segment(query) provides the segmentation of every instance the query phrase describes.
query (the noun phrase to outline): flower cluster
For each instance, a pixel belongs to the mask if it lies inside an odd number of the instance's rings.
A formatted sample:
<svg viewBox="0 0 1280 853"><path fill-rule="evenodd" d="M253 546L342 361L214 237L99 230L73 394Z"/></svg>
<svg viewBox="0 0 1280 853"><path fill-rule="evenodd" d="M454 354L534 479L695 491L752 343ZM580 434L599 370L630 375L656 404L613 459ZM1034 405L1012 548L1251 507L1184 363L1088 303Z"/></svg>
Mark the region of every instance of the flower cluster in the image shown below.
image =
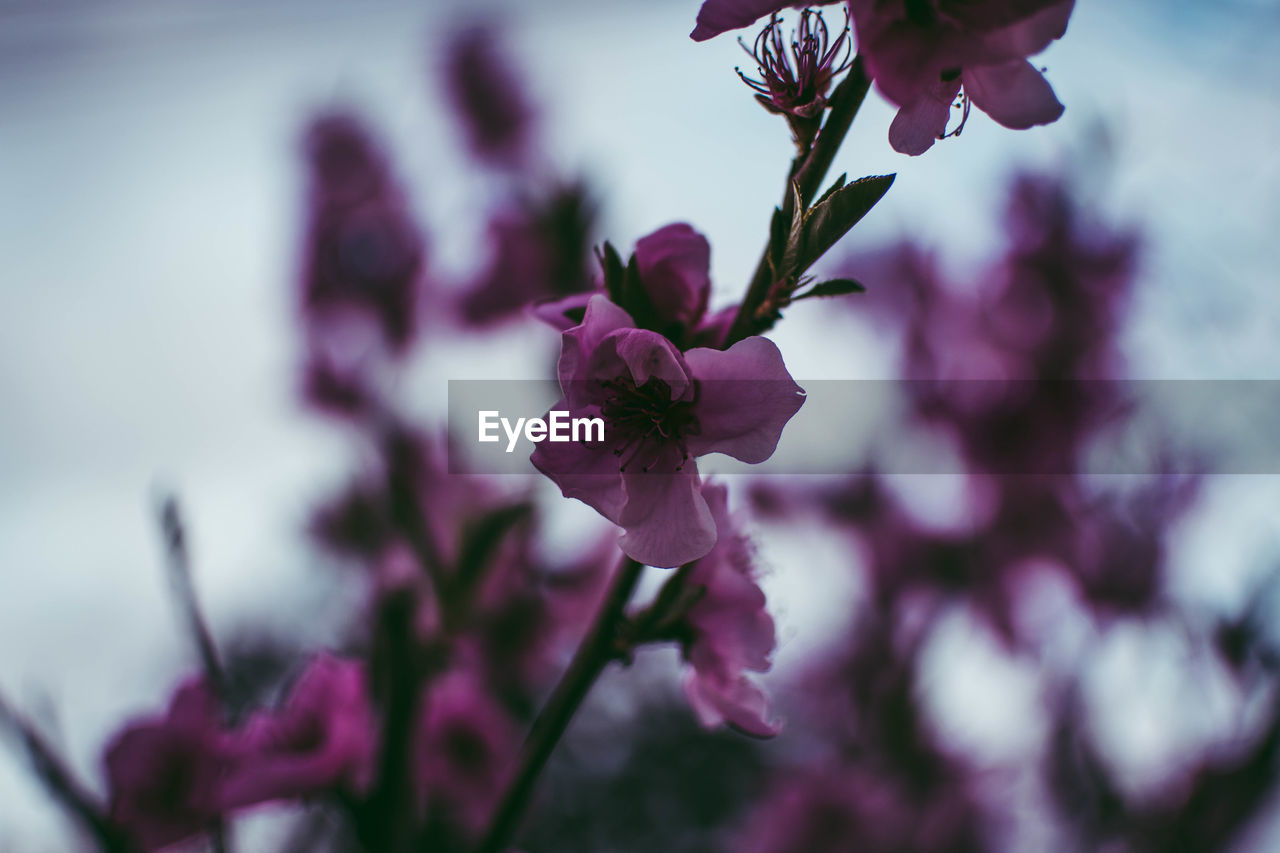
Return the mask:
<svg viewBox="0 0 1280 853"><path fill-rule="evenodd" d="M1042 73L1027 60L1064 34L1075 0L978 0L848 0L848 10L854 22L859 56L882 93L900 108L889 130L890 143L901 153L922 155L937 139L959 133L972 103L1005 127L1020 129L1054 122L1064 110ZM774 15L787 7L807 4L764 0L704 0L692 38L702 41L729 30L747 26L765 15ZM795 86L789 77L779 73L777 57L769 54L769 32L776 43L773 54L781 53L774 19L762 33L757 45L762 75L773 84L758 89L776 99ZM816 89L830 82L827 63L821 61L801 75L797 90ZM953 105L963 109L961 120L953 130L947 130ZM797 55L809 49L803 34L797 42ZM810 12L803 12L801 28L805 31Z"/></svg>
<svg viewBox="0 0 1280 853"><path fill-rule="evenodd" d="M226 727L219 704L210 687L203 680L186 683L176 691L164 716L136 721L118 734L107 747L104 763L111 790L110 814L146 850L157 850L212 828L224 815L268 801L316 796L326 792L360 793L369 784L375 756L374 730L364 668L359 662L321 654L309 663L280 707L254 713L240 727Z"/></svg>
<svg viewBox="0 0 1280 853"><path fill-rule="evenodd" d="M47 784L105 851L147 853L205 841L221 853L237 850L236 818L252 809L293 804L290 849L496 853L515 849L810 851L976 851L1039 848L1143 850L1226 849L1259 806L1280 765L1280 657L1265 631L1269 609L1254 604L1228 621L1188 612L1168 583L1171 531L1198 493L1197 477L1156 478L1124 493L1079 474L1079 461L1135 407L1124 388L1121 334L1138 267L1138 239L1093 217L1060 177L1027 174L1013 182L998 259L960 285L914 242L826 261L826 281L812 272L892 187L894 175L826 178L872 81L898 109L888 135L897 151L918 155L962 126L972 104L1011 129L1054 122L1064 109L1031 58L1065 33L1074 0L846 0L846 27L834 36L820 13L803 8L788 42L778 12L805 4L774 0L705 0L697 16L696 41L768 18L749 51L759 71L740 74L762 105L788 122L797 148L754 271L723 307L712 307L712 240L681 221L640 236L626 256L606 241L593 251L596 192L558 169L522 77L490 26L454 30L440 55L446 96L468 157L491 193L472 224L485 246L454 282L428 263L427 240L374 132L345 111L319 115L304 133L305 219L296 301L305 402L338 420L358 452L359 468L315 504L309 527L318 560L343 571L342 615L319 651L246 636L219 644L199 609L175 502L161 514L174 586L204 671L177 684L164 710L125 721L103 749L104 801L81 783L32 724L0 702ZM904 434L935 439L963 463L952 519L924 518L878 448L830 480L750 479L755 517L811 542L759 553L727 485L702 479L711 453L754 465L770 460L806 399L769 332L797 302L860 294L859 306L898 354ZM558 411L604 423L603 436L540 443L530 458L532 485L474 473L412 397L412 372L437 354L422 341L498 334L533 317L558 333ZM1169 772L1165 790L1134 793L1110 763L1087 703L1086 665L1115 626L1164 629L1204 658L1206 678L1253 728L1220 753L1203 748ZM1026 701L1040 703L1016 781L1036 777L1010 807L1010 774L971 748L937 697L952 673L945 631L956 624L1037 680ZM846 617L824 638L785 621L766 596L761 554ZM833 542L838 584L806 574L807 546ZM599 515L545 512L546 480ZM775 652L794 627L812 647L773 673ZM1006 829L1026 812L1054 830L1023 837ZM1033 605L1057 589L1051 619ZM829 587L854 587L846 608Z"/></svg>
<svg viewBox="0 0 1280 853"><path fill-rule="evenodd" d="M639 241L623 285L612 289L648 323L638 329L636 319L604 292L586 296L581 322L564 330L558 373L564 398L553 408L569 411L572 417L601 417L605 424L605 441L539 445L532 458L534 465L556 482L565 496L580 499L623 528L622 548L630 557L649 565L674 568L708 554L717 541L716 523L701 493L696 458L716 451L749 463L760 463L773 454L785 425L803 404L803 392L790 377L777 346L763 337L748 337L725 349L696 346L682 351L680 346L708 335L705 317L710 287L708 242L687 225L670 225ZM558 324L582 303L546 305L546 316Z"/></svg>

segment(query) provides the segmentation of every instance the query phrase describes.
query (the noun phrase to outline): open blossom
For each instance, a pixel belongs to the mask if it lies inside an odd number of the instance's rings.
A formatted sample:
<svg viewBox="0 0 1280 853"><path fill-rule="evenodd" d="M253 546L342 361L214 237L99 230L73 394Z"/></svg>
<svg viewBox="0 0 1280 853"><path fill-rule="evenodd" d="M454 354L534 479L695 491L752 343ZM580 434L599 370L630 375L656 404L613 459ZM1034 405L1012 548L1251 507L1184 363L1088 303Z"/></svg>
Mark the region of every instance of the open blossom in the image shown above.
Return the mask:
<svg viewBox="0 0 1280 853"><path fill-rule="evenodd" d="M777 733L780 727L769 719L766 698L761 688L747 677L747 672L766 672L771 666L770 656L775 644L774 622L766 609L766 599L755 578L756 571L750 543L736 528L727 508L727 489L722 485L705 485L701 490L719 530L719 537L712 551L694 563L686 582L692 588L701 588L703 592L684 617L684 656L692 667L685 681L685 691L700 720L709 727L726 722L749 734L767 738Z"/></svg>
<svg viewBox="0 0 1280 853"><path fill-rule="evenodd" d="M803 404L803 392L789 376L775 343L760 337L748 337L724 351L698 347L682 354L670 341L655 332L636 328L631 316L600 294L590 298L582 323L564 332L558 371L563 398L555 407L576 417L601 418L605 425L603 441L540 443L531 458L535 466L557 483L565 496L581 499L624 530L620 543L625 553L644 564L672 568L708 554L716 540L716 525L701 489L695 457L718 451L748 463L760 463L773 454L784 426Z"/></svg>
<svg viewBox="0 0 1280 853"><path fill-rule="evenodd" d="M358 791L368 784L372 768L376 735L364 665L321 653L310 662L279 709L255 713L233 739L231 749L235 757L220 788L220 801L225 808L232 809L272 800L299 797L323 791L341 789Z"/></svg>
<svg viewBox="0 0 1280 853"><path fill-rule="evenodd" d="M104 765L110 791L111 818L128 832L145 851L157 850L212 828L220 815L219 786L227 767L225 741L216 701L205 683L195 680L178 688L165 715L132 723L114 737L104 753Z"/></svg>
<svg viewBox="0 0 1280 853"><path fill-rule="evenodd" d="M855 26L859 52L881 92L901 108L890 127L890 141L895 150L914 155L922 153L944 134L953 103L960 96L966 109L971 102L1007 128L1022 129L1055 121L1064 109L1040 71L1027 60L1064 34L1075 0L979 0L973 3L956 0L848 0Z"/></svg>
<svg viewBox="0 0 1280 853"><path fill-rule="evenodd" d="M634 253L635 269L642 294L630 295L641 304L628 306L637 325L660 333L682 348L690 346L718 346L724 339L736 310L736 305L708 315L707 310L711 287L710 276L710 245L705 236L686 223L672 223L637 240ZM540 304L535 310L535 315L562 331L580 324L588 301L602 290L598 289L593 293L579 293L560 300Z"/></svg>

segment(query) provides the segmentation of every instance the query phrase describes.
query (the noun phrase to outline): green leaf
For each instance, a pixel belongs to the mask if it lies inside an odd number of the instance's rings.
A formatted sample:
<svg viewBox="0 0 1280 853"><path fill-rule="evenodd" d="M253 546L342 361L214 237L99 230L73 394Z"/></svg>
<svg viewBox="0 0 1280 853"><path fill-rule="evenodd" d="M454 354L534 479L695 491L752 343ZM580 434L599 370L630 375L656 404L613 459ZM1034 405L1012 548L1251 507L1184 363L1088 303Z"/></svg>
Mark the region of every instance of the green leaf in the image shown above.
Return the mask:
<svg viewBox="0 0 1280 853"><path fill-rule="evenodd" d="M656 312L639 273L637 257L633 254L630 258L624 273L621 299L616 301L632 318L638 328L655 330L665 334L665 330L658 328Z"/></svg>
<svg viewBox="0 0 1280 853"><path fill-rule="evenodd" d="M522 501L516 503L500 506L482 515L465 526L462 533L457 566L457 576L463 588L473 588L484 574L503 540L516 526L532 516L532 504Z"/></svg>
<svg viewBox="0 0 1280 853"><path fill-rule="evenodd" d="M863 293L866 289L863 285L853 279L840 278L829 280L816 284L813 288L798 296L794 297L793 301L813 297L828 297L845 295L855 293Z"/></svg>
<svg viewBox="0 0 1280 853"><path fill-rule="evenodd" d="M796 273L802 272L811 266L879 202L893 183L895 175L867 177L832 190L818 203L813 206L804 217L804 227L803 252Z"/></svg>
<svg viewBox="0 0 1280 853"><path fill-rule="evenodd" d="M791 187L792 191L793 214L780 265L780 275L775 277L775 281L785 278L790 279L797 276L803 271L799 266L804 255L806 241L805 216L799 186L793 182Z"/></svg>
<svg viewBox="0 0 1280 853"><path fill-rule="evenodd" d="M843 173L814 203L812 207L820 205L827 201L831 195L845 186L847 179L847 173Z"/></svg>
<svg viewBox="0 0 1280 853"><path fill-rule="evenodd" d="M597 254L601 265L606 291L611 301L617 304L621 303L624 280L624 268L620 256L617 251L607 240Z"/></svg>
<svg viewBox="0 0 1280 853"><path fill-rule="evenodd" d="M775 207L770 220L770 234L768 260L772 280L776 281L780 277L781 265L787 237L787 224L780 208Z"/></svg>

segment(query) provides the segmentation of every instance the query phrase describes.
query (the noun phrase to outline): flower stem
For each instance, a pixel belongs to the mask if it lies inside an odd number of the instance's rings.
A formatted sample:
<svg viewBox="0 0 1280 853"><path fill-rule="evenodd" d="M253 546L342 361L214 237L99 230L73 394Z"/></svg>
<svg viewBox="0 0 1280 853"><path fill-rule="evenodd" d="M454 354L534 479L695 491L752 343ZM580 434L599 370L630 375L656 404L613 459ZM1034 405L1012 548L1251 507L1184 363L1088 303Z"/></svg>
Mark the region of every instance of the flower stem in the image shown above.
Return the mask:
<svg viewBox="0 0 1280 853"><path fill-rule="evenodd" d="M619 567L609 592L568 668L535 721L525 742L516 771L496 810L487 834L477 848L478 853L501 853L514 837L543 768L596 679L616 655L616 635L626 607L643 570L643 565L626 556Z"/></svg>
<svg viewBox="0 0 1280 853"><path fill-rule="evenodd" d="M802 206L807 206L815 197L869 90L871 80L860 57L855 57L848 74L832 93L827 118L812 147L792 162L780 207L784 222L790 222L794 212L794 187L798 190ZM767 297L773 284L770 267L771 237L766 246L724 343L725 348L750 335L767 330L768 326L761 326L755 314Z"/></svg>

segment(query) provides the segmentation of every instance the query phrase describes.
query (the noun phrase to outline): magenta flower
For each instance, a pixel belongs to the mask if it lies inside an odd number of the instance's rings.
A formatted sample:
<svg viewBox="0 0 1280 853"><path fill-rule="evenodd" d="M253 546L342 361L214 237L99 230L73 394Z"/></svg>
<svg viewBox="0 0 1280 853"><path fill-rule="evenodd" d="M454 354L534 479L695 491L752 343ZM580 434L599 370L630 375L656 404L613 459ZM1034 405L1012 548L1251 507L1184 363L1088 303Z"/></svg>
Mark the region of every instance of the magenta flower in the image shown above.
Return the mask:
<svg viewBox="0 0 1280 853"><path fill-rule="evenodd" d="M767 700L761 688L747 677L746 672L766 672L771 666L770 656L775 646L774 622L766 609L766 597L756 582L756 571L750 542L739 532L727 509L727 489L720 484L704 485L702 492L720 534L712 551L694 563L686 582L690 588L702 588L702 594L684 617L683 655L692 667L685 681L686 695L702 723L711 727L725 722L746 733L767 738L779 732L779 725L769 720Z"/></svg>
<svg viewBox="0 0 1280 853"><path fill-rule="evenodd" d="M113 820L130 833L145 851L157 850L212 828L221 813L218 788L227 766L225 743L216 701L203 681L192 681L176 690L166 715L134 722L113 738L104 753L104 765L110 791L110 813Z"/></svg>
<svg viewBox="0 0 1280 853"><path fill-rule="evenodd" d="M426 809L449 818L472 834L483 827L500 795L512 761L518 752L519 736L513 721L495 702L471 672L454 669L431 684L420 720L415 750L415 777L419 797Z"/></svg>
<svg viewBox="0 0 1280 853"><path fill-rule="evenodd" d="M544 198L508 205L497 212L489 222L487 243L491 253L488 263L468 285L457 306L462 319L470 325L483 326L516 316L532 303L589 290L592 286L588 263L590 252L590 234L595 214L593 202L582 184L558 187Z"/></svg>
<svg viewBox="0 0 1280 853"><path fill-rule="evenodd" d="M371 324L389 347L398 352L408 345L416 330L417 289L424 256L422 239L386 161L366 129L353 118L342 114L322 116L311 125L305 140L310 172L310 208L301 293L303 316L313 334L324 334L324 326L356 317Z"/></svg>
<svg viewBox="0 0 1280 853"><path fill-rule="evenodd" d="M446 62L447 92L474 156L497 165L518 166L530 153L535 112L528 100L517 73L490 28L477 26L458 33L449 46Z"/></svg>
<svg viewBox="0 0 1280 853"><path fill-rule="evenodd" d="M859 52L882 93L901 108L890 127L890 142L897 152L919 155L945 134L952 105L959 96L966 116L971 102L1005 127L1019 129L1054 122L1064 110L1046 79L1027 59L1064 34L1075 0L873 0L848 0L855 26Z"/></svg>
<svg viewBox="0 0 1280 853"><path fill-rule="evenodd" d="M372 768L376 734L364 666L357 662L322 653L311 660L279 709L255 713L235 736L231 747L236 757L220 789L220 802L228 810L273 800L300 797L327 790L342 789L358 792L368 784Z"/></svg>
<svg viewBox="0 0 1280 853"><path fill-rule="evenodd" d="M775 14L788 7L799 8L824 4L820 2L790 2L781 0L705 0L698 13L695 29L691 32L691 38L696 41L704 41L724 32L745 27L766 16Z"/></svg>
<svg viewBox="0 0 1280 853"><path fill-rule="evenodd" d="M531 457L534 465L558 484L565 496L581 499L624 530L620 543L625 553L648 566L675 567L708 554L716 540L716 524L702 495L695 457L718 451L748 463L760 463L773 454L785 424L803 404L803 391L789 376L775 343L760 337L748 337L725 351L699 347L682 354L669 340L654 332L637 328L628 314L599 294L589 300L582 323L564 332L558 370L563 399L554 407L577 416L604 420L604 441L541 442Z"/></svg>

